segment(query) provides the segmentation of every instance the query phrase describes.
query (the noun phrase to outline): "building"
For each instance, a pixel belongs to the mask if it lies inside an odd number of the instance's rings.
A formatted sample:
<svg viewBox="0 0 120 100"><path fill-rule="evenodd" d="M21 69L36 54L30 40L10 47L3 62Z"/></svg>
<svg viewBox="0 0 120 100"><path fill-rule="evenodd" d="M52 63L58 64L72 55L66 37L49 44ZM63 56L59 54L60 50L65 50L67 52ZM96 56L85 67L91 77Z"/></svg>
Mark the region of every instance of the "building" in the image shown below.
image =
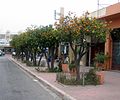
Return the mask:
<svg viewBox="0 0 120 100"><path fill-rule="evenodd" d="M107 34L106 38L106 42L104 43L99 43L99 46L95 47L91 47L89 50L89 53L85 55L80 63L82 64L80 65L91 66L93 63L93 59L95 56L96 52L104 52L104 53L109 55L110 58L106 61L104 68L106 70L116 69L120 69L120 3L116 3L116 4L111 5L107 7L100 9L89 14L91 15L88 16L93 17L95 17L99 19L101 19L107 21L109 24L109 29L110 27L112 31L111 32ZM66 53L65 49L66 50L68 49L67 53L68 52L70 54L68 54L71 60L73 57L73 55L71 50L68 45L63 44L62 46L61 44L61 49L59 50L63 50L60 52L64 52Z"/></svg>
<svg viewBox="0 0 120 100"><path fill-rule="evenodd" d="M3 52L7 53L11 52L11 49L10 42L13 36L18 35L16 34L11 34L10 31L8 31L4 34L0 34L0 50L5 51Z"/></svg>
<svg viewBox="0 0 120 100"><path fill-rule="evenodd" d="M116 4L111 5L107 7L94 12L90 14L90 16L100 18L98 19L102 19L108 22L109 23L109 27L110 27L112 31L111 30L110 34L108 33L106 37L106 42L105 44L101 44L101 47L99 48L102 48L106 55L107 53L110 57L111 58L107 61L106 62L105 69L107 70L116 69L120 69L120 3L116 3ZM91 52L91 56L93 53L94 52ZM93 49L95 48L91 48ZM91 50L93 51L95 50Z"/></svg>

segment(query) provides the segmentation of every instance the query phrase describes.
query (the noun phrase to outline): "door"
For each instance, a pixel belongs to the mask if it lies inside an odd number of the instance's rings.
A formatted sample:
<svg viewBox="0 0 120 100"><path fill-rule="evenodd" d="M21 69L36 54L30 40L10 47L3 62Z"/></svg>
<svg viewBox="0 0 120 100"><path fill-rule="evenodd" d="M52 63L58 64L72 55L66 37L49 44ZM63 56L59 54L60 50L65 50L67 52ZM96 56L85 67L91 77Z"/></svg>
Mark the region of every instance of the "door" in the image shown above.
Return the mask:
<svg viewBox="0 0 120 100"><path fill-rule="evenodd" d="M113 48L112 52L113 50L112 55L113 55L112 59L112 63L113 69L120 69L120 41L116 41L118 42L113 42Z"/></svg>

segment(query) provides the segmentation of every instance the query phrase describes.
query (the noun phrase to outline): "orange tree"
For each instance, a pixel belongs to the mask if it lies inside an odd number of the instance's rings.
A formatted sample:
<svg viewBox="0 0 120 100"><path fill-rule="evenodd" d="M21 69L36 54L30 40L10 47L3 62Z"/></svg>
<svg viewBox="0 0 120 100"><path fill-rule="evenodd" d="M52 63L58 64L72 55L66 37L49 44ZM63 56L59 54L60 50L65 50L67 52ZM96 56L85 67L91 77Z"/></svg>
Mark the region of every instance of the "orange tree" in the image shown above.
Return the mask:
<svg viewBox="0 0 120 100"><path fill-rule="evenodd" d="M88 45L88 37L91 39L89 42L95 42L93 43L97 42L102 41L100 42L105 42L106 34L107 32L108 34L109 29L107 28L108 24L105 21L96 19L97 18L88 17L88 16L87 12L84 16L80 17L77 17L75 16L71 13L69 13L65 18L61 18L59 21L59 23L55 23L56 28L61 32L61 41L66 42L68 42L72 50L74 55L74 59L76 67L77 74L76 76L76 80L80 80L80 71L79 73L80 67L80 62L82 58L88 51L88 48L92 45Z"/></svg>
<svg viewBox="0 0 120 100"><path fill-rule="evenodd" d="M26 43L27 35L24 31L24 33L19 34L21 35L17 35L11 39L13 40L11 42L10 40L10 45L14 48L16 52L16 56L19 58L21 58L22 62L24 58L23 53L25 51L27 44Z"/></svg>
<svg viewBox="0 0 120 100"><path fill-rule="evenodd" d="M57 55L58 51L59 41L59 36L58 31L53 28L52 25L48 25L50 26L43 27L41 30L41 37L40 42L41 40L40 44L41 42L41 46L43 49L47 49L48 47L48 52L45 52L43 51L47 60L48 68L51 70L55 69L54 68L54 63L55 59L58 54ZM51 68L48 61L49 57L51 61Z"/></svg>
<svg viewBox="0 0 120 100"><path fill-rule="evenodd" d="M25 32L23 32L19 35L18 35L12 39L11 43L11 47L12 45L16 50L17 57L20 58L20 56L23 61L25 55L26 59L26 61L29 61L29 57L31 56L31 61L33 61L33 65L37 66L35 65L37 65L36 57L38 53L39 49L38 46L39 48L40 42L40 33L39 35L41 28L42 27L36 27L32 26L32 27L27 28Z"/></svg>

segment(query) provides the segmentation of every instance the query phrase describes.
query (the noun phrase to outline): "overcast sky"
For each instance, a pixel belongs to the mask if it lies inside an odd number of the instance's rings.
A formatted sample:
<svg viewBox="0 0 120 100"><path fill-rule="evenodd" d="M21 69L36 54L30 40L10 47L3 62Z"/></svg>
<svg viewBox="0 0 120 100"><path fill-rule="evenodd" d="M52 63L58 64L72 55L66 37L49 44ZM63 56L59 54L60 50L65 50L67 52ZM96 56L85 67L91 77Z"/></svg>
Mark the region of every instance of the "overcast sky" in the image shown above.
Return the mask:
<svg viewBox="0 0 120 100"><path fill-rule="evenodd" d="M52 24L55 22L54 17L54 10L58 10L56 11L59 12L60 7L64 7L65 13L66 15L68 11L75 12L79 15L83 14L86 10L87 11L91 12L97 10L98 6L97 5L98 0L0 0L0 33L3 33L7 31L8 29L11 33L14 32L22 31L24 30L31 25L36 25L38 26L43 25L47 25ZM99 0L100 5L99 8L101 8L118 2L120 0Z"/></svg>

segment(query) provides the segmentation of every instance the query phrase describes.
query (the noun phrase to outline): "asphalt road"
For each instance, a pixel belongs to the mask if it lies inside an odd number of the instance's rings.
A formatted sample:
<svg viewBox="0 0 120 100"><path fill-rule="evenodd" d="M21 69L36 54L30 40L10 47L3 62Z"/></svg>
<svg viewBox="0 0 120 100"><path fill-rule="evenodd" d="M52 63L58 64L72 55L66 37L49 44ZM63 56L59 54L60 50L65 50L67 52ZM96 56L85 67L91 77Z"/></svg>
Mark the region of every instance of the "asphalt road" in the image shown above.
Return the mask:
<svg viewBox="0 0 120 100"><path fill-rule="evenodd" d="M4 56L0 56L0 100L61 100L61 99L49 90L43 86L35 79L31 76L30 76L17 67L17 65L16 65L7 59L8 58Z"/></svg>

